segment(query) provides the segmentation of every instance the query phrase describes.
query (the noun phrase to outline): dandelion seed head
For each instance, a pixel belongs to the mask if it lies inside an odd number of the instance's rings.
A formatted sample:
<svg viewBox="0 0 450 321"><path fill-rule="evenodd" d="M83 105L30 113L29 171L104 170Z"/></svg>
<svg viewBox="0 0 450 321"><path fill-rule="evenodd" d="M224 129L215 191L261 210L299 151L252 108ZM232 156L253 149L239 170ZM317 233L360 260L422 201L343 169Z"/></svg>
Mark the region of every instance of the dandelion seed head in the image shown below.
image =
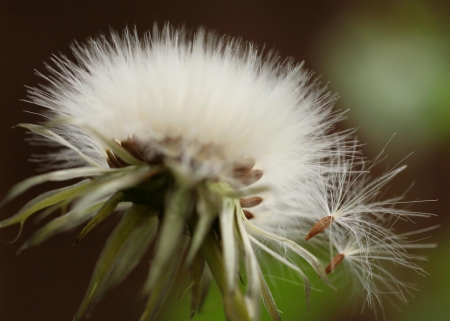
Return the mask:
<svg viewBox="0 0 450 321"><path fill-rule="evenodd" d="M91 305L127 276L150 249L152 260L143 291L149 298L141 320L151 320L155 318L180 269L188 267L192 278L192 297L191 316L201 309L200 282L209 285L212 276L223 294L226 319L259 320L261 295L272 318L279 321L280 315L262 271L271 265L264 258L270 256L302 281L308 306L312 286L304 266L309 266L325 283L332 285L326 275L345 272L366 292L366 306L382 306L382 295L389 293L401 299L412 287L399 280L384 265L390 263L424 273L413 261L420 258L408 253L409 249L431 247L427 244L409 243L406 237L415 233L396 235L392 228L397 220L408 220L429 215L397 208L403 196L383 199L383 190L405 166L397 166L379 177L371 179L370 171L381 159L381 154L371 163L360 157L357 142L348 139L352 131L332 133L333 126L342 114L330 111L336 98L325 91L302 66L289 59L281 60L273 51L265 52L252 43L215 34L201 28L193 32L167 24L140 37L136 30L116 33L72 45L73 59L56 55L47 67L49 75L40 74L48 83L29 90L29 102L47 108L45 125L19 124L42 138L65 148L47 156L59 167L52 172L28 179L16 185L7 196L8 201L35 185L48 181L84 179L74 185L44 193L29 203L13 217L0 222L0 228L23 223L33 214L47 207L45 215L59 209L66 214L54 219L33 235L23 248L34 246L57 233L87 222L76 239L75 244L117 209L127 210L107 241L75 320L80 320ZM248 282L243 293L238 283L242 271ZM330 264L322 265L324 248Z"/></svg>
<svg viewBox="0 0 450 321"><path fill-rule="evenodd" d="M104 148L82 126L95 124L95 129L104 136L120 142L132 139L138 144L140 152L149 160L159 154L177 161L200 177L230 178L230 172L245 158L253 158L264 172L262 183L286 191L301 179L311 174L311 164L316 163L324 156L331 143L324 133L334 120L330 116L330 108L334 99L310 80L310 74L301 66L288 61L282 61L273 53L264 54L253 44L225 37L200 29L193 33L167 25L160 30L156 29L140 39L135 31L126 30L122 35L113 32L110 38L91 39L84 45L74 44L72 48L76 63L65 57L54 57L52 66L48 66L51 76L45 78L51 83L42 89L31 89L30 96L33 103L46 107L53 116L70 116L77 124L60 127L60 132L97 159L104 158ZM65 155L69 162L76 163L69 156Z"/></svg>

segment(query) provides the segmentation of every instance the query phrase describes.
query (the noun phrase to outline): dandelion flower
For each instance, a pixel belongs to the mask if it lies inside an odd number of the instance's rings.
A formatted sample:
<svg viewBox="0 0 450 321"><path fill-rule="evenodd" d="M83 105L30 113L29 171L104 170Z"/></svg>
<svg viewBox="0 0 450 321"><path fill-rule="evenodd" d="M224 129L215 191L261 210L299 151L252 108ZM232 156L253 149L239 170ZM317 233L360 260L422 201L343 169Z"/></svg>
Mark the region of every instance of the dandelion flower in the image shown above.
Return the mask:
<svg viewBox="0 0 450 321"><path fill-rule="evenodd" d="M75 240L75 245L116 210L121 214L121 221L111 233L100 256L84 299L75 317L77 321L110 289L124 280L145 256L148 248L152 249L149 275L142 291L149 297L141 320L154 320L180 269L188 268L191 273L191 316L201 309L211 277L221 290L226 317L230 320L259 320L261 297L273 320L280 320L280 315L262 272L258 251L267 253L297 273L303 280L307 298L312 287L304 269L308 264L326 282L329 269L322 266L318 257L301 238L313 218L322 215L325 208L337 223L366 234L379 223L365 216L366 212L376 213L377 203L366 203L392 174L354 192L355 183L346 179L346 167L336 161L349 154L345 133L330 133L340 114L331 111L335 96L324 91L300 65L290 60L281 61L273 52L262 53L254 44L225 37L200 29L194 33L167 25L140 38L135 30L91 40L83 45L75 43L72 48L76 63L64 56L52 58L52 65L47 65L49 76L39 74L48 82L43 87L29 89L29 102L46 108L47 121L43 125L20 124L41 139L63 148L47 157L50 172L28 179L12 188L5 202L41 182L77 179L81 181L67 187L47 192L30 201L14 216L0 223L0 228L23 223L40 209L42 217L68 207L66 214L54 218L32 236L21 248L35 246L54 235L86 223ZM390 247L370 237L362 253L367 259L375 241L387 254L404 260L396 245ZM320 200L331 196L337 208L320 207ZM359 217L356 226L343 223L348 216ZM239 284L240 275L247 275L245 290ZM304 261L298 265L288 252ZM336 184L332 177L338 177L343 181ZM404 212L391 212L402 217Z"/></svg>

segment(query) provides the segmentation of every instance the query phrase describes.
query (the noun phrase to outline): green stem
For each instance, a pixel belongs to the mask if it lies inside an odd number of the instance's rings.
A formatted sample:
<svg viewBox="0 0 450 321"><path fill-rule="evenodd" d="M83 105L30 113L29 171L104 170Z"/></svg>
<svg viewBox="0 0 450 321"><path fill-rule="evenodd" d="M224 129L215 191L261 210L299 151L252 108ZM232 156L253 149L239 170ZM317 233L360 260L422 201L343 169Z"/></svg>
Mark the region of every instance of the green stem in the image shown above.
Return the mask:
<svg viewBox="0 0 450 321"><path fill-rule="evenodd" d="M226 275L222 253L217 240L211 233L206 238L202 246L201 251L223 296L224 306L227 320L238 321L251 321L244 297L240 289L236 288L234 292L230 293L227 287Z"/></svg>

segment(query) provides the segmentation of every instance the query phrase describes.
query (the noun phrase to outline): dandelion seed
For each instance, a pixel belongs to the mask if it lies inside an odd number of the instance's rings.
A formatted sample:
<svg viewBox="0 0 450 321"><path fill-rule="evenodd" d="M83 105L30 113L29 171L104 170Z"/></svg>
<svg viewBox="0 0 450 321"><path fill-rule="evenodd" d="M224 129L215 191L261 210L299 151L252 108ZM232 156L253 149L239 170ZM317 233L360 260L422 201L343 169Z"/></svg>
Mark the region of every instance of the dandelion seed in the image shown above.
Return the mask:
<svg viewBox="0 0 450 321"><path fill-rule="evenodd" d="M324 230L330 226L334 219L333 216L327 216L323 218L317 223L316 223L305 238L306 241L318 234L323 232Z"/></svg>
<svg viewBox="0 0 450 321"><path fill-rule="evenodd" d="M355 288L358 289L362 288L366 293L366 297L365 302L367 306L377 312L377 306L383 313L383 296L388 298L393 297L403 302L406 301L405 294L411 294L411 290L415 289L412 285L398 279L387 267L389 263L406 268L411 269L422 275L426 273L413 261L424 260L424 258L407 252L410 250L428 248L432 248L437 245L409 241L406 237L429 232L437 227L433 227L399 235L396 235L385 228L385 237L381 239L372 238L369 243L362 246L355 236L351 232L339 227L332 231L331 238L333 247L338 253L326 268L327 274L331 273L337 265L341 265L345 262L342 272L349 275L351 281L355 283ZM396 304L391 300L391 304Z"/></svg>
<svg viewBox="0 0 450 321"><path fill-rule="evenodd" d="M254 197L246 198L240 198L239 200L241 207L246 208L253 207L259 205L263 200L262 198L257 196L252 196Z"/></svg>
<svg viewBox="0 0 450 321"><path fill-rule="evenodd" d="M386 233L389 229L389 221L393 223L397 220L409 220L420 217L429 217L431 214L410 211L395 207L396 203L401 205L403 196L395 197L385 200L381 199L383 188L392 181L392 179L404 170L406 166L392 169L380 177L370 178L370 171L380 160L381 154L372 162L366 163L360 159L355 162L354 154L347 161L348 155L342 154L334 157L332 161L336 166L336 172L326 174L326 178L311 197L313 201L314 213L323 213L324 217L320 218L313 226L305 238L307 240L324 231L334 224L341 226L355 236L361 246L372 241L372 239L382 239L387 237ZM308 220L315 220L311 216Z"/></svg>
<svg viewBox="0 0 450 321"><path fill-rule="evenodd" d="M345 254L339 253L340 254L336 254L336 255L332 260L330 263L325 269L326 274L329 274L334 271L335 268L341 263L345 256Z"/></svg>

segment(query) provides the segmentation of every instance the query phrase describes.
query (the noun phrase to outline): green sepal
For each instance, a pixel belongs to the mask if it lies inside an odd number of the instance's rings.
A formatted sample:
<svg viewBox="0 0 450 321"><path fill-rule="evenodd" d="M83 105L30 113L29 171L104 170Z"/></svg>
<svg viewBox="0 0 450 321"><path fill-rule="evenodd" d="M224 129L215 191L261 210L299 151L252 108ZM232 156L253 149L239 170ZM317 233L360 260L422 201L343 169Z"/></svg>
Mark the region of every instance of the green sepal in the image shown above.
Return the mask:
<svg viewBox="0 0 450 321"><path fill-rule="evenodd" d="M149 291L149 297L144 312L139 321L151 321L158 320L158 314L161 308L170 292L171 289L182 266L182 260L185 254L189 242L187 235L182 235L178 246L172 256L168 258L169 260L165 271L159 277L152 287L143 291ZM150 268L149 277L151 272L154 267L152 262ZM148 281L146 285L148 287Z"/></svg>
<svg viewBox="0 0 450 321"><path fill-rule="evenodd" d="M206 261L213 276L222 294L225 312L227 320L232 321L252 321L248 311L245 299L239 287L236 287L235 292L230 292L227 288L227 275L225 271L225 265L222 252L217 239L211 231L203 244L201 252Z"/></svg>
<svg viewBox="0 0 450 321"><path fill-rule="evenodd" d="M236 241L237 237L235 229L235 208L233 199L227 198L222 198L222 208L219 216L220 222L220 228L222 247L222 251L224 260L227 284L226 288L228 292L233 293L236 289L238 283L239 269L239 256L238 245Z"/></svg>
<svg viewBox="0 0 450 321"><path fill-rule="evenodd" d="M196 217L195 224L189 224L194 226L193 230L191 242L186 261L187 266L191 265L207 236L210 232L212 225L214 221L218 216L219 211L218 198L214 194L210 193L201 185L197 188L198 196L196 207L196 211L197 215Z"/></svg>
<svg viewBox="0 0 450 321"><path fill-rule="evenodd" d="M126 200L136 204L142 204L151 206L151 207L161 211L164 209L165 196L168 189L173 183L173 178L167 170L161 166L152 166L148 171L144 171L141 178L139 178L141 182L126 189L122 189L125 195Z"/></svg>
<svg viewBox="0 0 450 321"><path fill-rule="evenodd" d="M70 186L59 189L53 190L42 194L35 198L29 202L15 215L1 222L0 223L0 228L6 227L18 223L24 223L27 218L35 213L40 210L53 205L67 200L71 200L83 194L87 190L91 183L88 179L78 183Z"/></svg>
<svg viewBox="0 0 450 321"><path fill-rule="evenodd" d="M27 190L39 184L44 183L50 181L61 181L68 180L76 178L96 176L119 171L117 170L113 170L101 169L93 167L84 167L80 168L76 168L56 171L32 177L20 182L11 188L4 200L0 203L0 207L7 202L13 199Z"/></svg>
<svg viewBox="0 0 450 321"><path fill-rule="evenodd" d="M184 297L189 291L193 287L194 283L194 281L191 281L191 282L182 293L179 297L178 295L178 299L180 299Z"/></svg>
<svg viewBox="0 0 450 321"><path fill-rule="evenodd" d="M74 246L89 232L99 224L105 219L113 212L114 212L118 204L124 200L124 196L122 192L118 191L113 194L102 206L98 212L95 215L82 230L77 237L74 243Z"/></svg>
<svg viewBox="0 0 450 321"><path fill-rule="evenodd" d="M33 247L39 245L43 242L56 235L67 231L83 223L92 217L101 207L105 201L103 200L89 207L85 208L81 210L75 209L63 215L57 217L53 219L37 231L29 238L26 241L19 250L18 253L28 248ZM130 207L130 203L122 203L117 206L116 210L124 210Z"/></svg>
<svg viewBox="0 0 450 321"><path fill-rule="evenodd" d="M100 176L92 180L92 182L87 193L73 204L75 208L83 208L90 205L94 202L110 195L117 191L121 191L134 186L146 180L153 175L153 170L148 167L129 166L121 169L116 172Z"/></svg>
<svg viewBox="0 0 450 321"><path fill-rule="evenodd" d="M158 220L155 214L148 207L140 205L134 205L125 214L108 239L97 263L87 291L83 300L74 318L75 321L80 320L89 307L100 299L109 289L122 281L131 271L140 259L156 233ZM145 241L142 243L138 242Z"/></svg>
<svg viewBox="0 0 450 321"><path fill-rule="evenodd" d="M148 220L140 226L138 226L123 247L120 255L108 277L108 282L105 284L103 292L106 292L113 287L117 285L124 280L139 263L151 244L156 238L159 221L156 213L149 209L149 213L144 214L148 216Z"/></svg>
<svg viewBox="0 0 450 321"><path fill-rule="evenodd" d="M191 289L191 306L190 304L191 312L190 316L191 320L195 315L201 298L201 283L204 270L205 266L205 262L203 258L198 254L193 261L191 268L191 274L193 282Z"/></svg>
<svg viewBox="0 0 450 321"><path fill-rule="evenodd" d="M212 279L212 275L209 267L207 264L204 266L203 273L201 279L201 284L199 301L197 306L197 310L200 312L202 311L204 304L205 301L211 285Z"/></svg>
<svg viewBox="0 0 450 321"><path fill-rule="evenodd" d="M306 304L309 311L310 302L311 284L308 278L304 272L298 266L293 264L284 257L279 254L266 245L259 241L254 237L250 235L249 234L249 239L256 245L270 255L276 259L280 262L284 263L285 265L298 273L302 278L304 286L305 292L305 296Z"/></svg>
<svg viewBox="0 0 450 321"><path fill-rule="evenodd" d="M240 246L240 249L243 254L245 261L245 266L248 282L246 295L246 299L250 315L253 320L260 320L261 284L259 275L260 269L258 261L252 246L240 214L242 210L240 204L239 200L234 200L235 208L235 214L234 218L239 237L238 242Z"/></svg>
<svg viewBox="0 0 450 321"><path fill-rule="evenodd" d="M33 221L33 223L38 224L57 211L60 211L61 216L62 215L66 214L68 206L71 200L67 200L62 202L58 203L46 208L38 213L35 217Z"/></svg>
<svg viewBox="0 0 450 321"><path fill-rule="evenodd" d="M55 218L49 222L33 234L22 246L19 250L19 252L23 251L23 250L40 244L46 240L57 234L68 230L82 223L91 217L103 204L103 202L81 210L73 210L66 214Z"/></svg>
<svg viewBox="0 0 450 321"><path fill-rule="evenodd" d="M274 299L267 283L262 273L261 269L258 269L258 276L260 280L261 286L261 292L263 300L264 305L270 316L274 321L281 321L281 317L278 310Z"/></svg>
<svg viewBox="0 0 450 321"><path fill-rule="evenodd" d="M155 254L151 263L151 267L149 275L144 287L144 295L152 292L158 283L160 278L168 269L173 256L181 255L179 251L183 233L185 233L186 223L193 211L195 198L194 193L190 187L175 185L172 190L168 191L166 207L163 217L155 250Z"/></svg>

